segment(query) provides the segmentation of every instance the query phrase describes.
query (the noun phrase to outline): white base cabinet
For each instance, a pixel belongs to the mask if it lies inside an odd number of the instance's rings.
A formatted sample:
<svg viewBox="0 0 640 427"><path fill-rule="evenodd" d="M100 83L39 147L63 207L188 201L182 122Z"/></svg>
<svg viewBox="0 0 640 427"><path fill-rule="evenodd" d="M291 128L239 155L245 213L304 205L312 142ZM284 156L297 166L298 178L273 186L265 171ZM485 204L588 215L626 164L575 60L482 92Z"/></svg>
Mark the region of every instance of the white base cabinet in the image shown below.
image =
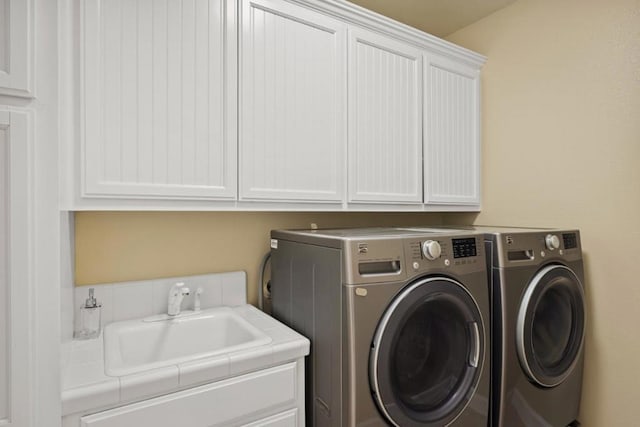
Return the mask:
<svg viewBox="0 0 640 427"><path fill-rule="evenodd" d="M155 427L200 427L229 426L300 427L304 426L304 361L300 360L197 387L86 415L70 415L63 419L63 427L137 427L151 425Z"/></svg>
<svg viewBox="0 0 640 427"><path fill-rule="evenodd" d="M245 425L245 427L296 427L301 425L300 423L301 421L297 409L292 409L294 410L289 410Z"/></svg>

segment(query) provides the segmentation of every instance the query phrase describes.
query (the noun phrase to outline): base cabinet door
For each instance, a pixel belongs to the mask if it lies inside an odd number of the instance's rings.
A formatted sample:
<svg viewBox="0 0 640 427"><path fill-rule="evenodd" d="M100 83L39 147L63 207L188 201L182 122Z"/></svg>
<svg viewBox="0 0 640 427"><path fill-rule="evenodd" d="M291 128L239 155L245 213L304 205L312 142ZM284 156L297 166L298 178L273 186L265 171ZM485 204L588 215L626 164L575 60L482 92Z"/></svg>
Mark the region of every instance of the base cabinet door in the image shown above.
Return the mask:
<svg viewBox="0 0 640 427"><path fill-rule="evenodd" d="M426 54L425 59L424 134L424 198L426 204L469 205L480 205L480 142L479 69L435 54Z"/></svg>
<svg viewBox="0 0 640 427"><path fill-rule="evenodd" d="M240 59L240 132L239 136L240 176L240 200L342 202L344 193L344 165L346 149L346 24L323 14L282 0L243 0L241 8Z"/></svg>
<svg viewBox="0 0 640 427"><path fill-rule="evenodd" d="M138 427L143 426L166 427L184 426L195 427L205 427L241 425L262 426L288 426L292 419L297 418L297 368L295 362L217 382L207 385L170 394L83 417L79 420L81 427ZM296 409L293 413L279 414L282 410L287 408ZM275 416L267 423L273 413L278 413L281 417Z"/></svg>
<svg viewBox="0 0 640 427"><path fill-rule="evenodd" d="M358 28L349 28L349 157L348 174L349 202L422 203L422 50L412 45L371 31Z"/></svg>
<svg viewBox="0 0 640 427"><path fill-rule="evenodd" d="M228 98L235 96L235 62L226 56L228 52L235 52L228 27L234 23L225 16L235 2L228 0L83 0L80 4L81 127L80 132L82 197L181 199L236 199L236 185L235 104L226 103Z"/></svg>

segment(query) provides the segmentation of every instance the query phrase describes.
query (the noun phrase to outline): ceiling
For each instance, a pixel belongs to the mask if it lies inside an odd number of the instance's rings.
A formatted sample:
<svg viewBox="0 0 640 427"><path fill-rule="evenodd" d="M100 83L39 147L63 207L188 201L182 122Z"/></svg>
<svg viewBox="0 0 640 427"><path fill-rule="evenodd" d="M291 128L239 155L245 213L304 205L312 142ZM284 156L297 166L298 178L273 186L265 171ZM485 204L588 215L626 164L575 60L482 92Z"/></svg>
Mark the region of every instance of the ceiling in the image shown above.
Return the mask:
<svg viewBox="0 0 640 427"><path fill-rule="evenodd" d="M505 7L517 0L350 0L351 2L421 30L439 37L444 37Z"/></svg>

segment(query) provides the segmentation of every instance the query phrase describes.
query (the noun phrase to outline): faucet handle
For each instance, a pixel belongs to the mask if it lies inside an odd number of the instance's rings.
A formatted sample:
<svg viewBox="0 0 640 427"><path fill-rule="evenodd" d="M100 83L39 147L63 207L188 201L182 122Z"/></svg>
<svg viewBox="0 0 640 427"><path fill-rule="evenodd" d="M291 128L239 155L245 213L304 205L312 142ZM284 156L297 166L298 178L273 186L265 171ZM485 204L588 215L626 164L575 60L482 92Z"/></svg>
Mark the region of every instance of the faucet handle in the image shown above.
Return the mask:
<svg viewBox="0 0 640 427"><path fill-rule="evenodd" d="M172 296L185 295L189 295L190 290L186 287L184 282L178 282L173 285L170 290L169 295Z"/></svg>

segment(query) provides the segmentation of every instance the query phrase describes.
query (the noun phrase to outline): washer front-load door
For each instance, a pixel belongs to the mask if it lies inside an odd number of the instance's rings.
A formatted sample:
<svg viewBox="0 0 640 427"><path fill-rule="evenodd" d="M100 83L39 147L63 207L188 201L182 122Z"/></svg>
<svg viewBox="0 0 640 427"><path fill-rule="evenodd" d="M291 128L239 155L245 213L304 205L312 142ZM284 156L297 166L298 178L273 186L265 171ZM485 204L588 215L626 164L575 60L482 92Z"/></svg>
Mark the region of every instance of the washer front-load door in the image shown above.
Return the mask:
<svg viewBox="0 0 640 427"><path fill-rule="evenodd" d="M455 420L469 403L477 387L485 353L484 324L477 304L471 294L459 283L449 278L423 278L406 287L394 300L386 311L377 328L370 356L370 381L374 397L380 411L391 424L402 427L421 426L446 426Z"/></svg>
<svg viewBox="0 0 640 427"><path fill-rule="evenodd" d="M525 292L520 306L516 331L516 343L521 366L532 381L541 387L553 387L561 383L572 371L578 359L583 344L585 328L585 312L583 286L572 270L562 265L548 265L539 271L531 281Z"/></svg>

